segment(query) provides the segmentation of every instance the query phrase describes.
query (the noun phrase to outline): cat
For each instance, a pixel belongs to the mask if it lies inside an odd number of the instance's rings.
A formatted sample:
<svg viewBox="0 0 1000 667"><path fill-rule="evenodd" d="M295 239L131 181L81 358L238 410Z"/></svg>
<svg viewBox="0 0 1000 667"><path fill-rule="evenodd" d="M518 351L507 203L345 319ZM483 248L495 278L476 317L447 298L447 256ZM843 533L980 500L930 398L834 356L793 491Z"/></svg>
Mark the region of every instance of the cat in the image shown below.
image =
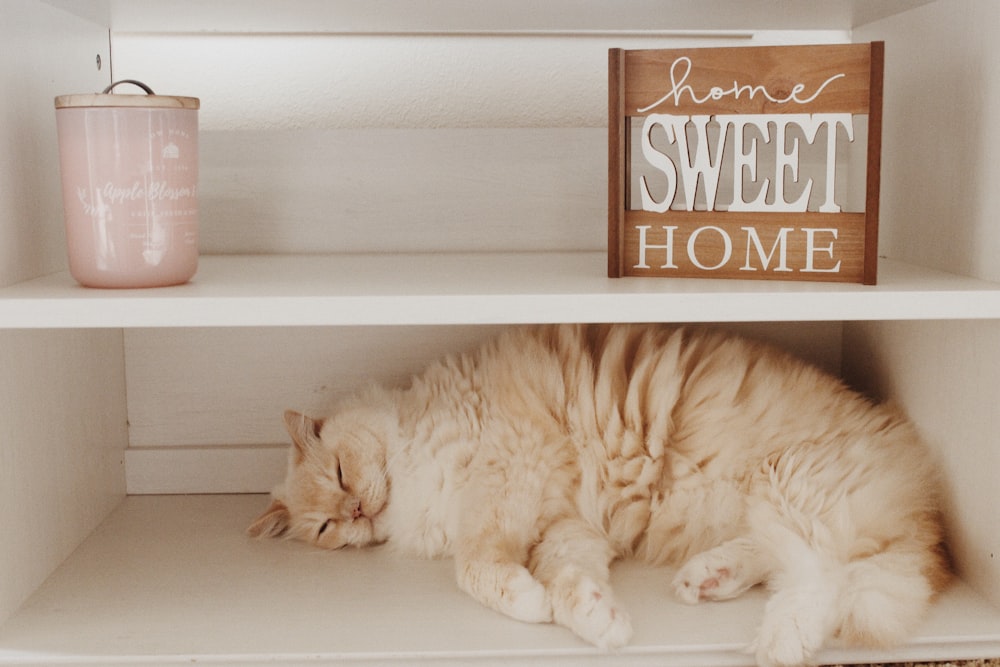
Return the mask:
<svg viewBox="0 0 1000 667"><path fill-rule="evenodd" d="M345 399L329 417L317 420L289 410L284 419L292 441L286 479L273 493L271 504L248 528L249 535L296 538L329 549L387 542L413 555L453 558L458 586L480 602L518 620L564 625L584 640L608 651L628 644L632 632L628 613L617 601L608 579L611 562L624 557L677 568L671 590L685 603L730 599L761 583L771 589L753 650L760 666L807 664L835 636L850 646L890 646L904 640L950 577L940 510L941 485L933 459L911 423L893 406L874 404L821 370L769 346L708 328L637 325L550 325L510 328L474 351L436 361L402 388L370 386Z"/></svg>

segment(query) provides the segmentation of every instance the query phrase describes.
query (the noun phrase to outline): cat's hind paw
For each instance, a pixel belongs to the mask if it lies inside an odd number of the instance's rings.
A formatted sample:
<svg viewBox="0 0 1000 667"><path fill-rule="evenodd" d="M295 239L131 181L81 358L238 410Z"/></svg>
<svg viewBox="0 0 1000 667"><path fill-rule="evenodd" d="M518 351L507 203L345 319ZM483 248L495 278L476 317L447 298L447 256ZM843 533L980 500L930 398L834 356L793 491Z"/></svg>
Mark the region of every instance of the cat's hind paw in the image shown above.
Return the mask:
<svg viewBox="0 0 1000 667"><path fill-rule="evenodd" d="M584 576L577 582L573 595L573 604L567 624L573 632L583 639L603 650L612 650L625 646L633 636L630 618L627 612L616 603L610 591L604 590L594 581Z"/></svg>
<svg viewBox="0 0 1000 667"><path fill-rule="evenodd" d="M831 632L833 599L820 587L780 591L774 594L767 604L761 626L753 648L757 664L761 667L797 667L811 664Z"/></svg>
<svg viewBox="0 0 1000 667"><path fill-rule="evenodd" d="M811 664L811 658L820 647L809 641L793 624L785 623L762 628L760 634L750 648L750 652L754 655L758 667L800 667Z"/></svg>
<svg viewBox="0 0 1000 667"><path fill-rule="evenodd" d="M513 576L509 577L501 592L501 597L503 601L502 611L508 615L518 620L531 623L546 623L552 621L552 608L548 594L543 585L534 578L526 569L520 568Z"/></svg>
<svg viewBox="0 0 1000 667"><path fill-rule="evenodd" d="M457 582L460 588L485 605L517 620L532 623L546 623L552 621L552 606L548 592L542 584L524 567L513 563L493 563L477 561L461 562L456 560L457 570Z"/></svg>

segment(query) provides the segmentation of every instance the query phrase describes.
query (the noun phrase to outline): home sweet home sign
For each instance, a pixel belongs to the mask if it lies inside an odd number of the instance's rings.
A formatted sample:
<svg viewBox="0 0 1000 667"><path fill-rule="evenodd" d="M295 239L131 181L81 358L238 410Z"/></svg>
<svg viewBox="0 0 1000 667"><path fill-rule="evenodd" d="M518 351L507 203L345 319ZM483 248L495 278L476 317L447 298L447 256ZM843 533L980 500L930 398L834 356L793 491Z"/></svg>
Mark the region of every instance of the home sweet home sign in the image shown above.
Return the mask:
<svg viewBox="0 0 1000 667"><path fill-rule="evenodd" d="M876 283L882 102L883 42L865 44L652 50L609 50L609 275L741 278ZM838 148L854 143L856 119L867 116L863 190L863 210L845 211L837 167L845 162ZM808 152L811 176L800 178L800 163ZM633 168L642 173L633 184Z"/></svg>

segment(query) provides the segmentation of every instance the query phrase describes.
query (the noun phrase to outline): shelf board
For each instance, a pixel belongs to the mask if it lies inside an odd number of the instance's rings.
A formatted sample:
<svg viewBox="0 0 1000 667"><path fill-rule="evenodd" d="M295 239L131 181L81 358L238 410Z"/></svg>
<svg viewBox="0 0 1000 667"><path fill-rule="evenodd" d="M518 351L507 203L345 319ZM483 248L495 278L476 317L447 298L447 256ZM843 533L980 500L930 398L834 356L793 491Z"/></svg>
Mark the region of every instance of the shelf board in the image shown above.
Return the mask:
<svg viewBox="0 0 1000 667"><path fill-rule="evenodd" d="M325 552L294 542L250 540L242 530L267 503L261 495L130 496L0 629L0 664L153 664L201 662L216 664L273 664L391 662L410 664L463 663L585 664L748 665L753 661L742 650L750 641L763 608L765 593L756 590L736 601L688 607L672 600L668 593L669 571L625 563L616 566L612 579L623 604L631 611L635 632L634 641L619 653L603 655L556 626L521 624L487 609L457 590L449 561L418 560L395 555L383 548ZM994 609L963 584L956 584L935 606L917 637L895 652L829 650L820 656L823 662L952 659L1000 654L1000 610Z"/></svg>
<svg viewBox="0 0 1000 667"><path fill-rule="evenodd" d="M644 322L831 321L918 319L1000 319L1000 285L887 260L880 262L878 286L828 283L605 277L605 255L599 252L557 253L217 256L202 257L198 274L189 285L133 290L86 289L76 285L67 272L58 273L0 289L0 328L172 327L348 325L497 324L587 321Z"/></svg>
<svg viewBox="0 0 1000 667"><path fill-rule="evenodd" d="M441 33L559 31L614 31L667 30L674 32L756 28L772 30L817 29L847 29L930 2L925 0L815 0L719 0L674 3L666 13L659 3L640 0L613 6L599 0L539 3L532 0L506 0L500 3L468 3L461 0L434 0L416 6L407 0L383 0L368 6L345 0L285 0L279 12L269 0L241 1L237 11L231 1L175 0L168 2L125 0L43 0L49 4L60 7L121 32L386 33Z"/></svg>

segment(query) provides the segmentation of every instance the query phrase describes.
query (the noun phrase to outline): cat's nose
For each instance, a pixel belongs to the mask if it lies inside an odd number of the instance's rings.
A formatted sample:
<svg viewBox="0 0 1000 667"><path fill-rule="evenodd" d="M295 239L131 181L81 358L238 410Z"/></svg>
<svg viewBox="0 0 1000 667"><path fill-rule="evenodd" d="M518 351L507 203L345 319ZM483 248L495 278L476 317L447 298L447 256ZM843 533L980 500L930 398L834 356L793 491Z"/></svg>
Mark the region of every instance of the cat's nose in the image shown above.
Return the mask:
<svg viewBox="0 0 1000 667"><path fill-rule="evenodd" d="M362 510L360 499L354 502L353 508L351 512L351 516L352 520L357 519L365 515Z"/></svg>

